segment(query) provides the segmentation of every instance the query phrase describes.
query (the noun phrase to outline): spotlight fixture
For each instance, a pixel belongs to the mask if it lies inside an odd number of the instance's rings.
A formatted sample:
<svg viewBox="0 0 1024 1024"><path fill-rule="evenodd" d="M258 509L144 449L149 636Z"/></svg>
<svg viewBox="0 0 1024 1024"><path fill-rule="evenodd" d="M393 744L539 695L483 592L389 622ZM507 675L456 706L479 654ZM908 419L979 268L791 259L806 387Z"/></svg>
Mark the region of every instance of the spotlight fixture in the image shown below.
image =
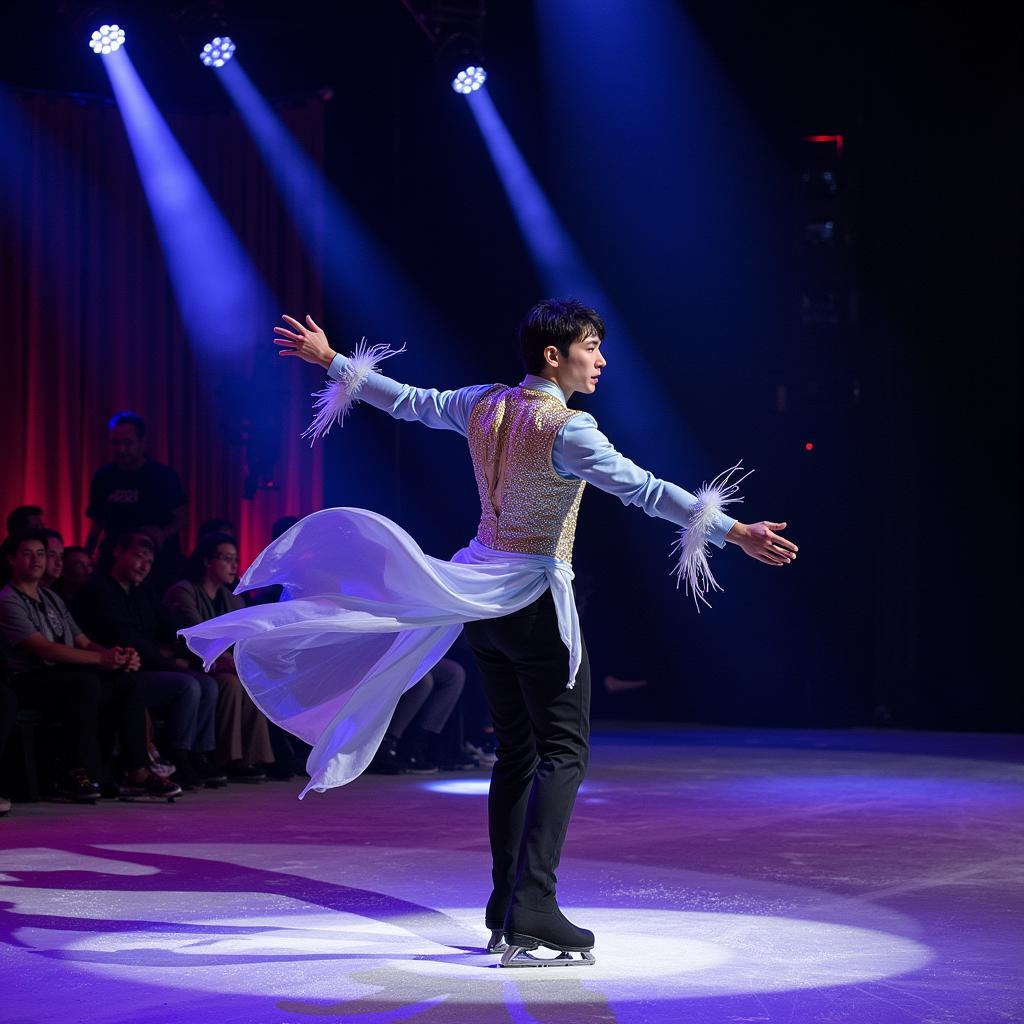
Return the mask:
<svg viewBox="0 0 1024 1024"><path fill-rule="evenodd" d="M451 81L452 88L458 93L467 95L480 89L487 80L487 72L482 66L470 65L456 75Z"/></svg>
<svg viewBox="0 0 1024 1024"><path fill-rule="evenodd" d="M455 92L467 96L483 87L488 76L482 51L482 42L486 13L485 0L402 0L403 5L415 21L432 46L438 71Z"/></svg>
<svg viewBox="0 0 1024 1024"><path fill-rule="evenodd" d="M222 36L218 35L204 45L199 55L200 59L205 66L220 68L234 56L236 45L229 36Z"/></svg>
<svg viewBox="0 0 1024 1024"><path fill-rule="evenodd" d="M126 38L125 31L116 24L104 25L92 32L89 44L91 49L97 54L104 55L117 51L124 43Z"/></svg>

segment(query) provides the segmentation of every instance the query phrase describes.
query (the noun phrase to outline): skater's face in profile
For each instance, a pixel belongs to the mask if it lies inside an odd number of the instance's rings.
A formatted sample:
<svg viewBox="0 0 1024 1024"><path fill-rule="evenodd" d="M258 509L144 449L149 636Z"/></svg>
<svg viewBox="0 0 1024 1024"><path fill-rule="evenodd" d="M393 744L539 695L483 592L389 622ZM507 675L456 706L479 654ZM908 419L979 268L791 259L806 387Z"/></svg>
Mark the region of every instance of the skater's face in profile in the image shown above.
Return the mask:
<svg viewBox="0 0 1024 1024"><path fill-rule="evenodd" d="M139 468L144 460L145 440L138 432L136 427L130 423L121 423L114 426L110 431L110 442L114 461L119 469L129 470Z"/></svg>
<svg viewBox="0 0 1024 1024"><path fill-rule="evenodd" d="M231 586L237 577L237 573L239 562L237 550L233 544L223 543L218 545L215 555L205 563L210 580L219 585Z"/></svg>
<svg viewBox="0 0 1024 1024"><path fill-rule="evenodd" d="M137 586L142 584L151 571L154 559L154 551L149 545L141 544L132 544L129 548L115 548L114 576L122 582Z"/></svg>
<svg viewBox="0 0 1024 1024"><path fill-rule="evenodd" d="M43 577L46 571L47 559L46 548L41 540L24 541L8 559L11 566L12 574L16 582L31 582L38 583Z"/></svg>
<svg viewBox="0 0 1024 1024"><path fill-rule="evenodd" d="M572 343L567 357L562 355L555 346L549 346L545 351L545 357L553 372L554 379L568 399L575 391L590 395L596 391L599 377L607 362L601 352L601 340L593 331L588 331L583 337Z"/></svg>

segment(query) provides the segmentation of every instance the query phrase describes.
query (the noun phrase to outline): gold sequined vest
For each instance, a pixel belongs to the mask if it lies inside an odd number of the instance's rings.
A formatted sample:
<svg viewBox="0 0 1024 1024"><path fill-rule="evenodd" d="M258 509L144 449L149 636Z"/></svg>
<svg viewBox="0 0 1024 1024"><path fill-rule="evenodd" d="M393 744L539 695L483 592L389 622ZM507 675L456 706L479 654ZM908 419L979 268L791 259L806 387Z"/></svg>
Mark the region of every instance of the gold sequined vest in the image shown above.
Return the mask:
<svg viewBox="0 0 1024 1024"><path fill-rule="evenodd" d="M468 422L468 441L481 503L481 519L476 539L497 550L552 556L571 564L576 522L585 482L561 477L553 468L551 456L557 432L579 412L565 407L557 398L540 390L495 385L475 404Z"/></svg>

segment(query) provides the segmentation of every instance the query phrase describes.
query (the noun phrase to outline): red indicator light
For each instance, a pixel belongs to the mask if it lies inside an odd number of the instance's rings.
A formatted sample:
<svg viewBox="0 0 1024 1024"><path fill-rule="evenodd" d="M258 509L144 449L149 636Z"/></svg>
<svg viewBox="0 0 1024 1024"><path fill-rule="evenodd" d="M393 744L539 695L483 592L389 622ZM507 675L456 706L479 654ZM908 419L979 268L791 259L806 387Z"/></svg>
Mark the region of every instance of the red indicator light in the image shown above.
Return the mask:
<svg viewBox="0 0 1024 1024"><path fill-rule="evenodd" d="M844 141L844 137L840 134L835 135L812 135L804 137L805 141L817 143L833 143L839 153L843 153Z"/></svg>
<svg viewBox="0 0 1024 1024"><path fill-rule="evenodd" d="M813 451L815 445L811 442L807 442L804 446L805 451Z"/></svg>

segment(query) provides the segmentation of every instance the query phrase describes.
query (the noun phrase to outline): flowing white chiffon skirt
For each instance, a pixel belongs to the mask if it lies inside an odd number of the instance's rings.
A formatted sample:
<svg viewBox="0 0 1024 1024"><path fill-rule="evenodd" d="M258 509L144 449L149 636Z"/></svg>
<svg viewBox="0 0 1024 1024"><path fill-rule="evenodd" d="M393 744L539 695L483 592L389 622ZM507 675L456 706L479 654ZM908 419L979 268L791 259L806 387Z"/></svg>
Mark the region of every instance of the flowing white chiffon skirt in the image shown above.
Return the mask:
<svg viewBox="0 0 1024 1024"><path fill-rule="evenodd" d="M232 645L238 675L258 707L273 722L314 746L307 765L311 778L299 798L312 789L321 792L357 778L374 756L402 693L422 678L445 654L466 622L505 615L528 605L551 587L562 637L569 651L569 686L581 662L579 626L571 585L572 567L554 558L497 551L474 541L448 561L426 555L407 532L383 516L358 508L331 508L307 516L265 549L242 576L236 593L278 584L285 588L282 602L237 610L182 631L189 647L207 666Z"/></svg>

